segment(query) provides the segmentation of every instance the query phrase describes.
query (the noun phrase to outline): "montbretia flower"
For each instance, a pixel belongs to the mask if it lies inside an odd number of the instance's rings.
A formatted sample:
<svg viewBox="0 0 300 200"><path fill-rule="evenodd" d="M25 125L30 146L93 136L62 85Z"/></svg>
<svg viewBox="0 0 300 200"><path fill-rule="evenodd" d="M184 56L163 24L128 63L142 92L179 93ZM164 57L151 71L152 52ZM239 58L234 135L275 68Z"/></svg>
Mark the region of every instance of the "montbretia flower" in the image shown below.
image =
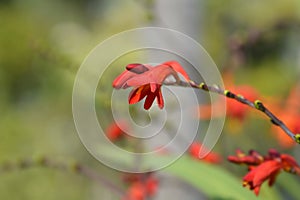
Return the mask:
<svg viewBox="0 0 300 200"><path fill-rule="evenodd" d="M146 96L147 96L144 104L144 109L148 110L152 105L155 98L157 99L158 106L162 109L164 106L164 101L162 95L161 89L161 85L157 84L153 84L151 89L151 84L147 84L136 88L134 90L133 89L129 95L129 104L134 104L140 101Z"/></svg>
<svg viewBox="0 0 300 200"><path fill-rule="evenodd" d="M234 75L231 71L227 71L223 73L223 78L226 88L230 88L230 91L238 95L240 95L247 99L251 101L254 101L260 98L260 96L257 90L251 86L249 85L237 85L234 80ZM232 99L227 99L227 111L226 113L230 118L239 120L240 122L244 122L245 117L246 118L249 113L250 109L247 105L239 103Z"/></svg>
<svg viewBox="0 0 300 200"><path fill-rule="evenodd" d="M284 122L289 129L294 133L300 133L300 114L298 113L287 112L287 110L283 109L282 108L282 113L279 113L278 115L280 120ZM275 126L273 126L271 130L275 133L275 136L280 146L286 148L290 148L294 147L297 143L292 139L288 135L284 134L283 130L279 127Z"/></svg>
<svg viewBox="0 0 300 200"><path fill-rule="evenodd" d="M227 116L243 121L247 115L249 113L250 109L247 105L243 104L242 104L231 99L228 99L227 102ZM238 85L240 86L235 86L231 88L232 92L239 95L242 94L243 97L251 101L254 101L259 98L259 94L258 93L253 87L246 85Z"/></svg>
<svg viewBox="0 0 300 200"><path fill-rule="evenodd" d="M249 186L250 189L253 190L256 195L258 195L262 184L264 181L269 180L268 184L270 185L268 186L272 186L278 173L280 172L281 168L281 164L279 161L275 160L268 160L270 161L266 161L259 165L260 166L255 167L246 174L243 179L243 186Z"/></svg>
<svg viewBox="0 0 300 200"><path fill-rule="evenodd" d="M144 107L147 111L151 106L156 98L158 105L161 110L164 106L164 101L162 96L161 87L165 80L170 76L174 77L176 82L179 82L180 80L178 73L182 75L186 80L191 80L187 74L178 62L174 61L168 61L157 66L153 67L149 65L139 64L130 64L126 66L126 70L116 78L113 82L113 87L117 89L125 89L129 87L133 87L128 99L129 104L134 104L140 101L146 97Z"/></svg>
<svg viewBox="0 0 300 200"><path fill-rule="evenodd" d="M268 180L269 187L273 185L277 176L282 170L287 172L296 174L300 175L300 167L295 159L291 156L287 154L281 154L274 149L270 149L268 155L264 156L260 155L258 152L251 150L248 155L244 154L242 151L238 150L237 152L237 156L229 156L228 159L231 162L238 164L244 164L248 166L249 172L244 176L243 181L243 185L244 187L248 186L258 196L262 183Z"/></svg>
<svg viewBox="0 0 300 200"><path fill-rule="evenodd" d="M268 110L273 110L273 113L276 113L277 117L289 128L291 132L295 134L300 133L300 105L299 101L300 95L300 84L299 84L294 85L287 96L286 94L280 98L277 97L272 99L276 99L272 108ZM275 133L275 137L277 140L280 146L284 148L291 148L298 144L280 128L282 127L276 126L272 126L271 131Z"/></svg>
<svg viewBox="0 0 300 200"><path fill-rule="evenodd" d="M201 160L208 163L219 163L221 162L221 158L219 154L213 152L209 152L204 158L200 159L199 156L199 155L201 148L205 148L201 143L197 142L193 142L189 148L189 154L194 158L198 160Z"/></svg>
<svg viewBox="0 0 300 200"><path fill-rule="evenodd" d="M128 188L127 192L126 197L121 200L145 200L147 197L145 188L143 184L139 182L137 182L133 184Z"/></svg>
<svg viewBox="0 0 300 200"><path fill-rule="evenodd" d="M126 135L126 130L128 130L128 126L124 121L120 121L117 123L115 122L110 124L107 128L105 132L108 139L112 141L115 141L119 139L125 135Z"/></svg>
<svg viewBox="0 0 300 200"><path fill-rule="evenodd" d="M136 63L132 63L134 64L129 64L126 66L126 70L120 74L117 78L114 79L113 84L112 84L114 88L119 89L124 88L122 89L126 89L128 87L130 87L126 84L126 80L127 81L132 78L138 74L141 74L150 69L152 68L150 66Z"/></svg>
<svg viewBox="0 0 300 200"><path fill-rule="evenodd" d="M124 175L124 182L128 183L129 185L126 195L123 199L124 200L145 200L149 198L147 197L152 197L157 193L159 181L158 180L152 173L130 174L131 173Z"/></svg>
<svg viewBox="0 0 300 200"><path fill-rule="evenodd" d="M243 123L250 112L251 111L250 107L244 104L242 104L233 99L226 99L226 115L231 119L236 119L237 123L238 122L237 126L238 125L242 127ZM220 97L219 99L215 101L212 105L207 104L201 105L198 108L200 112L199 118L202 119L206 120L210 120L212 118L210 117L217 118L221 117L225 114L222 110L224 102ZM259 94L258 93L255 89L250 86L246 85L242 85L236 86L237 85L233 85L228 88L230 88L230 92L232 92L245 98L251 101L254 101L259 98ZM212 106L217 107L216 111L212 116L211 110L212 112Z"/></svg>
<svg viewBox="0 0 300 200"><path fill-rule="evenodd" d="M258 165L262 163L264 161L264 157L262 156L257 152L253 150L251 150L249 151L249 155L244 154L241 150L238 149L236 152L236 156L228 156L228 160L233 163L240 164L245 164L250 166L254 165Z"/></svg>

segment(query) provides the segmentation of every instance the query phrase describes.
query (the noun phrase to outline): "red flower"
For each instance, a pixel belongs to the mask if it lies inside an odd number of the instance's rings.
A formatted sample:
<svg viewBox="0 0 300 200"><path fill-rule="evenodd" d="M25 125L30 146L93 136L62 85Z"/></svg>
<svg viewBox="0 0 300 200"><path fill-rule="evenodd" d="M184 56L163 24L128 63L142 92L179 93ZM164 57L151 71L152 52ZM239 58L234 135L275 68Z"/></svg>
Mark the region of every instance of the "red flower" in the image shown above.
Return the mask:
<svg viewBox="0 0 300 200"><path fill-rule="evenodd" d="M155 67L153 67L143 73L139 74L137 74L133 77L127 80L126 83L129 87L130 86L136 87L148 84L155 88L155 85L162 85L165 79L171 75L177 80L179 80L179 78L175 70L171 67L167 65L162 64Z"/></svg>
<svg viewBox="0 0 300 200"><path fill-rule="evenodd" d="M272 186L275 181L277 175L283 170L290 173L294 173L300 175L300 167L292 156L285 154L281 154L272 148L266 156L262 156L255 151L250 151L248 156L245 154L238 150L237 152L237 156L229 156L228 159L231 162L239 164L244 164L248 165L249 172L244 176L243 181L243 186L249 186L250 189L253 190L256 195L258 195L260 190L261 185L268 179L269 186Z"/></svg>
<svg viewBox="0 0 300 200"><path fill-rule="evenodd" d="M127 70L126 70L123 72L116 78L115 79L112 84L114 88L119 89L123 88L124 89L128 87L129 87L126 83L126 81L130 79L138 74L141 74L150 69L152 68L150 66L141 64L134 63L132 64L128 64L126 67Z"/></svg>
<svg viewBox="0 0 300 200"><path fill-rule="evenodd" d="M127 194L125 198L123 199L126 200L144 200L146 199L146 195L145 188L143 184L139 182L135 182L137 183L132 184L129 188L127 192Z"/></svg>
<svg viewBox="0 0 300 200"><path fill-rule="evenodd" d="M276 112L272 109L274 114L275 113L277 113L278 118L285 123L288 128L294 133L300 133L300 105L299 101L300 95L300 84L297 84L292 88L287 96L285 95L281 102L278 102L276 106L277 108ZM273 126L271 131L275 132L275 136L281 147L288 148L294 147L297 143L286 134L284 132L281 128L277 126Z"/></svg>
<svg viewBox="0 0 300 200"><path fill-rule="evenodd" d="M130 105L140 101L146 97L145 104L144 102L144 107L147 111L150 108L156 98L158 104L161 109L164 107L164 102L161 91L161 87L163 83L167 77L172 76L175 78L176 82L180 81L178 74L179 72L186 80L190 80L187 74L178 62L174 61L169 61L155 67L152 67L148 65L138 64L131 64L127 65L126 70L113 81L113 87L117 89L123 88L124 89L130 87L135 88L131 92L128 99Z"/></svg>
<svg viewBox="0 0 300 200"><path fill-rule="evenodd" d="M226 88L230 88L230 91L238 95L241 95L251 101L254 101L258 99L259 95L259 94L256 89L251 86L247 85L237 85L234 80L234 73L231 71L225 71L223 74L223 78L225 85ZM235 119L239 119L237 120L243 121L249 112L250 108L245 105L235 101L236 100L231 99L227 99L227 115L232 118Z"/></svg>
<svg viewBox="0 0 300 200"><path fill-rule="evenodd" d="M120 126L126 129L127 130L128 128L126 124L124 123L126 122L119 122L117 123L119 124L115 123L110 124L106 130L106 136L107 136L109 140L114 141L115 141L120 138L125 134L123 130L120 128L118 124L122 125Z"/></svg>
<svg viewBox="0 0 300 200"><path fill-rule="evenodd" d="M152 86L153 89L151 90L151 86L150 84L146 84L136 88L134 90L133 89L129 95L129 100L128 98L129 104L134 104L140 101L146 96L147 96L144 104L144 109L148 110L151 106L155 98L157 99L158 106L162 109L164 106L164 102L161 91L161 85L156 84Z"/></svg>
<svg viewBox="0 0 300 200"><path fill-rule="evenodd" d="M236 100L228 99L227 102L227 115L230 117L238 119L242 121L246 116L249 113L247 112L251 109L248 106L235 101ZM259 96L257 91L252 87L247 85L239 85L241 86L236 86L232 88L232 92L236 94L240 94L250 101L254 101L258 99Z"/></svg>
<svg viewBox="0 0 300 200"><path fill-rule="evenodd" d="M153 196L157 193L158 187L158 180L152 176L151 176L147 178L145 182L145 186L146 190L148 196Z"/></svg>
<svg viewBox="0 0 300 200"><path fill-rule="evenodd" d="M300 175L300 168L296 160L291 156L287 154L281 154L282 169L285 171L292 173L294 173Z"/></svg>
<svg viewBox="0 0 300 200"><path fill-rule="evenodd" d="M226 115L232 119L237 119L239 124L242 124L239 122L244 122L244 120L249 113L251 109L250 107L237 101L233 99L226 99ZM207 105L207 104L199 106L200 116L199 114L200 119L205 119L210 121L211 117L217 118L222 116L225 114L221 111L223 106L223 101L220 99L213 103L213 105ZM251 101L257 100L259 96L257 91L253 88L251 86L245 85L236 86L232 85L230 91L238 95L242 95L245 98ZM216 107L216 108L220 107L220 109L216 109L216 113L215 111L213 116L211 112L212 106Z"/></svg>
<svg viewBox="0 0 300 200"><path fill-rule="evenodd" d="M179 73L183 76L186 81L190 80L190 77L188 75L179 63L175 61L168 61L164 63L161 65L165 65L170 67L178 73Z"/></svg>
<svg viewBox="0 0 300 200"><path fill-rule="evenodd" d="M260 188L263 182L269 179L269 186L272 186L273 182L274 183L276 176L279 172L281 169L281 163L278 161L274 160L270 160L264 162L257 167L256 167L244 176L243 181L243 186L249 186L251 190L254 190L254 192L257 196L259 194Z"/></svg>
<svg viewBox="0 0 300 200"><path fill-rule="evenodd" d="M249 151L249 155L244 154L241 150L237 150L236 152L237 156L228 156L228 160L231 162L238 164L255 165L257 165L263 162L264 161L264 157L262 156L257 152L253 150L251 150Z"/></svg>
<svg viewBox="0 0 300 200"><path fill-rule="evenodd" d="M125 200L144 200L148 197L154 196L156 194L158 187L158 179L153 176L153 173L144 173L140 174L127 174L123 177L125 182L130 184L129 189L128 187L127 193L124 199Z"/></svg>
<svg viewBox="0 0 300 200"><path fill-rule="evenodd" d="M221 158L218 154L211 152L209 153L202 159L199 158L199 155L201 148L205 148L204 147L201 143L197 142L193 142L189 148L189 154L194 158L200 160L202 160L209 163L219 163L221 162Z"/></svg>
<svg viewBox="0 0 300 200"><path fill-rule="evenodd" d="M300 133L300 114L296 113L288 112L285 108L282 114L279 114L279 120L280 118L293 133ZM289 148L294 147L297 143L293 140L287 135L284 132L280 127L275 126L271 128L275 132L275 136L281 146L285 148Z"/></svg>

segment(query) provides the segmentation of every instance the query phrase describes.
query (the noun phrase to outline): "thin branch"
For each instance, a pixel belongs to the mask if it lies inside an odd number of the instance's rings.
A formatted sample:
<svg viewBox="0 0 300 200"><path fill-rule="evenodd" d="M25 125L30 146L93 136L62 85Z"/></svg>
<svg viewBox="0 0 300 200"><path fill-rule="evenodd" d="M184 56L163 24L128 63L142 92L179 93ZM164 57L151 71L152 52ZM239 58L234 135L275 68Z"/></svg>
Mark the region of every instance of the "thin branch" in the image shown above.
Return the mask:
<svg viewBox="0 0 300 200"><path fill-rule="evenodd" d="M96 171L90 168L89 167L79 163L68 164L51 160L51 159L44 157L43 158L37 159L27 158L29 159L23 159L16 163L11 163L7 162L0 165L0 173L15 170L27 169L35 167L44 167L58 170L63 171L70 171L84 176L91 180L96 182L102 185L113 192L120 197L124 195L125 193L123 190L109 180L102 176Z"/></svg>
<svg viewBox="0 0 300 200"><path fill-rule="evenodd" d="M286 134L296 142L300 144L300 133L294 133L277 117L267 108L264 105L260 100L257 100L253 102L238 94L236 94L228 90L221 89L220 87L216 86L210 86L203 83L198 84L191 80L188 82L181 81L176 83L172 82L163 83L166 85L188 87L190 87L203 90L204 91L216 93L224 96L228 98L233 99L241 103L258 110L262 112L269 117L270 121L275 125L280 127Z"/></svg>

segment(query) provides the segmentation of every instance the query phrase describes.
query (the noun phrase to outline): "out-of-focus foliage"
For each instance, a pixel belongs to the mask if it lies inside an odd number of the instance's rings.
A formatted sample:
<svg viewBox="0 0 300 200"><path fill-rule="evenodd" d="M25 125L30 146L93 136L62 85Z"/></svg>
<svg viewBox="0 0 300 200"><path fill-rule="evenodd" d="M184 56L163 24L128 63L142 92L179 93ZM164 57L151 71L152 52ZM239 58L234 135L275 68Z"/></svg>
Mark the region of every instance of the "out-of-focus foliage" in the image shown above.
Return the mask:
<svg viewBox="0 0 300 200"><path fill-rule="evenodd" d="M112 170L103 167L91 157L80 142L73 123L71 106L72 102L72 87L76 72L87 53L97 44L111 35L120 31L139 26L143 19L143 15L138 5L131 1L51 1L46 0L40 1L1 1L0 6L0 92L0 163L7 161L15 161L23 158L44 155L67 162L78 160L99 169L100 173L105 173L113 177L117 174ZM106 189L82 176L46 169L37 168L26 171L1 172L0 187L0 199L101 199L109 196L105 193ZM109 82L107 88L112 87Z"/></svg>

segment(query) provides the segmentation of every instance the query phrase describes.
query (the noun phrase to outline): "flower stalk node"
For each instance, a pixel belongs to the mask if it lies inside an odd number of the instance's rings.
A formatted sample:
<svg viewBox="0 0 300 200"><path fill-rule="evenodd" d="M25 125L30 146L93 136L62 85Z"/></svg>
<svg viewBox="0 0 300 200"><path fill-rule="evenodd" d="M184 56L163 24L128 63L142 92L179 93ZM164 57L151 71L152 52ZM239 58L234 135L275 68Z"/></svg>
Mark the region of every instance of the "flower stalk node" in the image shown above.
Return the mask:
<svg viewBox="0 0 300 200"><path fill-rule="evenodd" d="M202 82L202 83L199 84L199 87L204 90L206 91L210 91L209 90L206 84Z"/></svg>
<svg viewBox="0 0 300 200"><path fill-rule="evenodd" d="M235 95L231 92L229 90L225 90L224 93L225 96L231 98L235 98Z"/></svg>
<svg viewBox="0 0 300 200"><path fill-rule="evenodd" d="M263 104L260 100L256 100L254 103L256 109L260 110L264 112L265 110L265 108Z"/></svg>
<svg viewBox="0 0 300 200"><path fill-rule="evenodd" d="M300 144L300 134L298 132L296 135L295 133L294 139L295 137L295 141L299 144Z"/></svg>

